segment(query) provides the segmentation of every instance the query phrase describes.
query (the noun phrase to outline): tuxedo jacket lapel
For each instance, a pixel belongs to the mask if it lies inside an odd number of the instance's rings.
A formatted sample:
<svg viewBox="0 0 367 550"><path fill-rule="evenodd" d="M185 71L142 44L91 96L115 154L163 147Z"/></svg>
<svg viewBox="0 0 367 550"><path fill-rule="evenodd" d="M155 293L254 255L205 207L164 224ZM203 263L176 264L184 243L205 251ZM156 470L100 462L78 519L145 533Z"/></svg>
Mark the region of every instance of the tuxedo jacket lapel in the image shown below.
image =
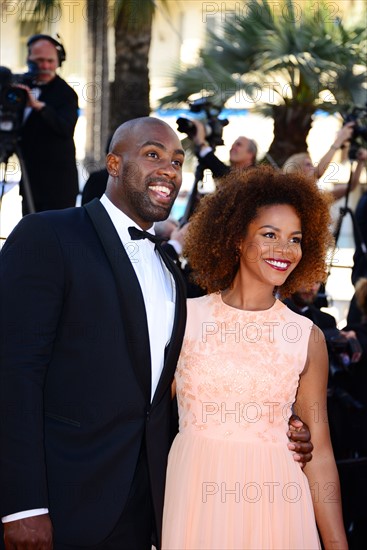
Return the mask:
<svg viewBox="0 0 367 550"><path fill-rule="evenodd" d="M110 218L105 209L97 198L84 206L101 241L115 278L119 301L121 305L122 317L131 360L147 403L151 401L151 363L148 326L144 301L140 286L133 267Z"/></svg>
<svg viewBox="0 0 367 550"><path fill-rule="evenodd" d="M175 281L176 289L176 297L174 321L171 339L165 350L164 366L162 372L158 385L153 398L153 404L159 401L166 390L167 386L171 384L177 362L181 347L186 323L186 295L185 284L181 274L175 263L171 259L164 251L164 248L160 247L161 256L166 266L172 274Z"/></svg>

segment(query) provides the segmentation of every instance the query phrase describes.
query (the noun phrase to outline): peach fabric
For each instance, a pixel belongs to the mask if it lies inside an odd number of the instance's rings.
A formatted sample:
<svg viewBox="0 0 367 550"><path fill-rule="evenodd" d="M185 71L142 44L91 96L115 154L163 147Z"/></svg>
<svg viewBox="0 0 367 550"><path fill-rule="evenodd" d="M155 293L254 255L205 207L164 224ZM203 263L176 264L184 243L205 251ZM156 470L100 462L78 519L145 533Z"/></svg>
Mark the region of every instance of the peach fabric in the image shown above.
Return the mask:
<svg viewBox="0 0 367 550"><path fill-rule="evenodd" d="M163 550L287 550L312 550L320 548L309 485L307 478L287 447L288 421L298 386L300 374L304 368L312 323L306 318L294 313L278 300L266 311L242 311L224 304L219 293L188 300L188 317L184 342L175 377L177 386L180 426L169 455L163 525Z"/></svg>

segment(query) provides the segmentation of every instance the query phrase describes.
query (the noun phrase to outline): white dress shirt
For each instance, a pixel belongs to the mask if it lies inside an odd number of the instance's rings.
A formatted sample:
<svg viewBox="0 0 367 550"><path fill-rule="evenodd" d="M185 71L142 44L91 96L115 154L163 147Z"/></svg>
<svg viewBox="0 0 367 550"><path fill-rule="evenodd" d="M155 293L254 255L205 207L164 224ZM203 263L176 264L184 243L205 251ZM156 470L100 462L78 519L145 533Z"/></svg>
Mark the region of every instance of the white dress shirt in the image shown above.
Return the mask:
<svg viewBox="0 0 367 550"><path fill-rule="evenodd" d="M175 306L175 298L176 292L174 280L172 275L165 265L159 254L155 249L155 244L148 239L132 240L128 231L128 227L134 226L140 229L138 225L115 206L104 194L100 200L109 215L114 226L128 255L137 276L143 295L147 317L151 358L151 398L152 400L163 368L165 347L170 341L173 325ZM48 508L23 511L1 518L3 523L48 513ZM148 230L154 235L154 229Z"/></svg>
<svg viewBox="0 0 367 550"><path fill-rule="evenodd" d="M133 226L141 229L138 225L116 207L104 194L100 201L106 209L112 221L131 262L139 281L143 296L146 310L150 343L151 361L151 397L153 398L163 367L165 346L169 343L172 331L175 307L175 285L172 275L166 267L153 242L148 239L132 240L127 228ZM154 235L154 229L148 230Z"/></svg>

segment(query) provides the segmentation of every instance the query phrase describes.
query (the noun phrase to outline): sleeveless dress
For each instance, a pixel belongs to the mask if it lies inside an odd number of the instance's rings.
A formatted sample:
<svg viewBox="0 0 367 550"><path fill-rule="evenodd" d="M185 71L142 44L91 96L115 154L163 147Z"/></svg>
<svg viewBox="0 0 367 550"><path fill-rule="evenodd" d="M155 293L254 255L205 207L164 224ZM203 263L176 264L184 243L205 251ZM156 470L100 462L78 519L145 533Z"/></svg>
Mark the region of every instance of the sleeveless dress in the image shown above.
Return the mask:
<svg viewBox="0 0 367 550"><path fill-rule="evenodd" d="M179 431L169 453L163 523L162 550L312 550L320 548L311 495L307 478L287 447L288 421L297 390L300 374L304 368L312 321L293 312L278 300L266 311L243 311L224 304L219 293L209 295L188 300L188 315L185 337L175 376L179 411Z"/></svg>

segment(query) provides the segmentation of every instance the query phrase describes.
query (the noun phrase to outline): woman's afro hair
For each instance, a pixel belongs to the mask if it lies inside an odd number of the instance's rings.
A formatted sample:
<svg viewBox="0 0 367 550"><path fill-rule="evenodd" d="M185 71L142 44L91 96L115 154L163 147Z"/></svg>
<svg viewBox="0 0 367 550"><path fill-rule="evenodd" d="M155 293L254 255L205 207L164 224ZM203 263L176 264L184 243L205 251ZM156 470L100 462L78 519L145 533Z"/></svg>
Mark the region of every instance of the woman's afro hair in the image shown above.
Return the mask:
<svg viewBox="0 0 367 550"><path fill-rule="evenodd" d="M240 172L236 170L221 180L216 191L204 197L200 202L197 210L190 220L190 225L185 241L184 253L193 271L193 280L209 293L223 290L230 287L239 266L238 250L240 242L245 236L249 225L256 217L260 208L278 204L292 205L300 218L302 231L302 259L296 268L290 275L282 287L277 289L282 298L287 297L301 287L308 288L317 281L323 282L326 278L326 259L329 248L333 246L333 239L330 230L330 207L332 200L330 195L320 190L313 181L299 174L285 174L267 166L258 166Z"/></svg>

